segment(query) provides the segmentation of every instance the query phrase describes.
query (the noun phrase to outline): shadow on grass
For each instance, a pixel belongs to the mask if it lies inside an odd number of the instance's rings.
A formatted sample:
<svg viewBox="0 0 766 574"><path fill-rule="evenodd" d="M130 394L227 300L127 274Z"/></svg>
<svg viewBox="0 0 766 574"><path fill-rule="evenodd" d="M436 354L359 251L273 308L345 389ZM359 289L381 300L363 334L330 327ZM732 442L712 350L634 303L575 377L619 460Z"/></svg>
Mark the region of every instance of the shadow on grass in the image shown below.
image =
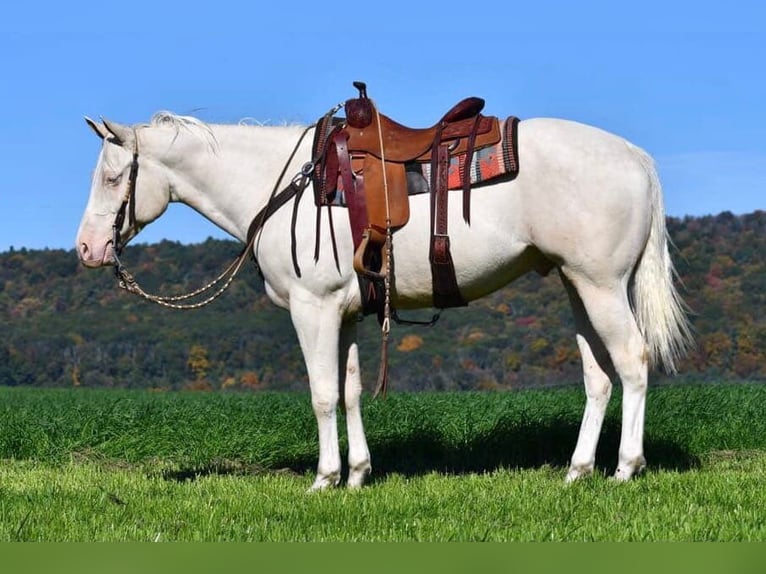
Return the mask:
<svg viewBox="0 0 766 574"><path fill-rule="evenodd" d="M192 481L209 476L250 476L272 474L270 475L291 474L295 474L296 471L291 468L286 468L272 469L256 464L249 464L231 460L220 460L205 464L195 465L172 470L165 470L161 472L162 478L167 481L182 482Z"/></svg>
<svg viewBox="0 0 766 574"><path fill-rule="evenodd" d="M483 473L503 468L534 469L549 466L563 469L567 467L577 438L579 423L561 420L522 424L499 421L489 432L463 444L452 443L439 431L426 428L416 429L409 435L370 440L373 468L370 482L384 480L389 475L417 476L437 472L451 474ZM316 471L316 454L304 454L278 461L273 468L227 460L164 472L163 476L166 480L185 481L212 475L239 475L286 474L302 475ZM700 459L672 440L645 437L645 450L649 467L681 471L698 468ZM613 473L616 465L620 436L620 424L607 418L602 429L597 456L597 472ZM344 467L344 481L348 472Z"/></svg>
<svg viewBox="0 0 766 574"><path fill-rule="evenodd" d="M489 433L461 445L449 444L436 433L421 432L416 436L370 444L373 460L373 479L384 479L387 474L414 476L437 472L460 474L488 472L502 468L534 469L546 466L567 468L579 431L579 424L566 421L548 422L539 424L498 424ZM683 447L670 440L645 437L645 451L649 469L656 468L684 471L699 467L701 460ZM620 423L605 421L599 441L596 461L597 471L612 474L616 468L620 436Z"/></svg>

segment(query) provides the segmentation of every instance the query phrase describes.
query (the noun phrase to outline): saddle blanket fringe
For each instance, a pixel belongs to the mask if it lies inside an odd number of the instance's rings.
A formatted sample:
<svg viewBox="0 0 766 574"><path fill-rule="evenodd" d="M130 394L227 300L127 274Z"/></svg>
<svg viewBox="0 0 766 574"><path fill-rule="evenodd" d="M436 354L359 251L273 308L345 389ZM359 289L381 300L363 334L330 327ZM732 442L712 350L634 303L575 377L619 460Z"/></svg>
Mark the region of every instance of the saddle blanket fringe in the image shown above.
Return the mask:
<svg viewBox="0 0 766 574"><path fill-rule="evenodd" d="M513 177L517 175L519 167L517 141L517 125L519 120L514 117L510 117L501 123L501 140L495 145L475 151L470 166L470 180L472 185L483 183L504 176ZM448 175L448 189L462 189L466 165L466 154L451 157ZM431 165L426 163L421 166L426 181L430 181Z"/></svg>

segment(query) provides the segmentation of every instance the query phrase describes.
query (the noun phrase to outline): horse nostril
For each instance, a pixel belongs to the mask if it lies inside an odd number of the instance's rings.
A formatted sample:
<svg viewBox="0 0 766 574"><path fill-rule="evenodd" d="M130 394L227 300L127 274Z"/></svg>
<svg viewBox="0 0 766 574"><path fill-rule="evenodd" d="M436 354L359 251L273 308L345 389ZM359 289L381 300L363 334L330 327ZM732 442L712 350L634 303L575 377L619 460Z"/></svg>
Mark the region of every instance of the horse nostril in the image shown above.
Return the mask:
<svg viewBox="0 0 766 574"><path fill-rule="evenodd" d="M87 243L81 243L80 248L80 258L83 260L87 260L90 252L90 250Z"/></svg>

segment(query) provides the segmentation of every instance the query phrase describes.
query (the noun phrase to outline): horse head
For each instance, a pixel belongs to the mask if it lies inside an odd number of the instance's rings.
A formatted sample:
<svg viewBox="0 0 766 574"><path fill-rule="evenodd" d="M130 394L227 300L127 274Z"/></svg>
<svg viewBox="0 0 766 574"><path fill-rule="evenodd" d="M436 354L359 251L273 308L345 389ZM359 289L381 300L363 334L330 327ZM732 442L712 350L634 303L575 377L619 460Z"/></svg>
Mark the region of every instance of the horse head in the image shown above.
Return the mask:
<svg viewBox="0 0 766 574"><path fill-rule="evenodd" d="M114 264L115 258L122 246L135 236L143 227L157 218L165 211L170 200L170 183L161 164L152 160L151 155L143 153L139 156L138 129L102 119L99 123L86 117L86 122L102 141L102 147L92 179L89 199L79 227L76 242L77 252L81 262L88 267L97 267Z"/></svg>

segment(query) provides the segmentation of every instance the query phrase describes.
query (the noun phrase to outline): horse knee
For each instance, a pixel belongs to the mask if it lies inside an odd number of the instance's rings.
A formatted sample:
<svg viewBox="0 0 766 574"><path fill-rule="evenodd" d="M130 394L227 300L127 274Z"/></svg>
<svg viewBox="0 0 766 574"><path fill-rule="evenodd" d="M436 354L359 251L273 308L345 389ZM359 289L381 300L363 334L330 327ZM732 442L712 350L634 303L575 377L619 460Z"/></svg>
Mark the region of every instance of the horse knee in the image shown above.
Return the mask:
<svg viewBox="0 0 766 574"><path fill-rule="evenodd" d="M595 373L586 373L585 378L585 384L586 396L591 400L599 400L608 401L611 396L612 388L613 387L611 379L605 373L601 372Z"/></svg>
<svg viewBox="0 0 766 574"><path fill-rule="evenodd" d="M312 393L312 408L317 416L328 416L332 414L336 411L338 405L339 397L337 393Z"/></svg>

